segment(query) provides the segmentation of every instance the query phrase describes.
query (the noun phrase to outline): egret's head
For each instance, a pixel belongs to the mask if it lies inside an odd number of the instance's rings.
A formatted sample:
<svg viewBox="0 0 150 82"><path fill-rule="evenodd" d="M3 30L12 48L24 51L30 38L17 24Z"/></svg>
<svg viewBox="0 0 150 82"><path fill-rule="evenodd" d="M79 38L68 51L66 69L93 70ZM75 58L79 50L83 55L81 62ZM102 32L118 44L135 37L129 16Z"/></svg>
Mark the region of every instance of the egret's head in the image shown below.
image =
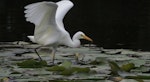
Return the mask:
<svg viewBox="0 0 150 82"><path fill-rule="evenodd" d="M84 33L80 31L76 33L77 35L78 40L79 39L83 39L93 42L93 40L84 34Z"/></svg>

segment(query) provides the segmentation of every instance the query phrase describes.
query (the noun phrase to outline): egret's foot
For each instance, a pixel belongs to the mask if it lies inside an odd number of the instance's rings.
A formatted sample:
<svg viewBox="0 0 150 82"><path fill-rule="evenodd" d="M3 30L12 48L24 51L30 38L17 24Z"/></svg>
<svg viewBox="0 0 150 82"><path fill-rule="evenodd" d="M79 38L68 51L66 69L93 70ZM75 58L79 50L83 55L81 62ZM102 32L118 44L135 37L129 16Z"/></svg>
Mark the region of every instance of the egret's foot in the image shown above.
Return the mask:
<svg viewBox="0 0 150 82"><path fill-rule="evenodd" d="M78 53L75 53L75 63L78 64L85 65L85 63L84 59L85 55L82 54L82 55Z"/></svg>

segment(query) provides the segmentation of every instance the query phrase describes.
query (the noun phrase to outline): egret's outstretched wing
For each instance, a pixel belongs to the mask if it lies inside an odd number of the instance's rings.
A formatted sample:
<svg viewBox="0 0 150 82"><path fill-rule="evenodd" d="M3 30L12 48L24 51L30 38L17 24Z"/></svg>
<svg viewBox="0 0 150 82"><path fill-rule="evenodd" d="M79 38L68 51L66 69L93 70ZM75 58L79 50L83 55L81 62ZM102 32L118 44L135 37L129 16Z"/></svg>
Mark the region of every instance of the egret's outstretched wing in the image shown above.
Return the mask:
<svg viewBox="0 0 150 82"><path fill-rule="evenodd" d="M61 1L60 1L56 3L58 6L56 13L56 21L59 26L61 27L59 28L63 28L64 27L63 20L64 17L68 11L72 8L74 4L69 0L63 0Z"/></svg>
<svg viewBox="0 0 150 82"><path fill-rule="evenodd" d="M51 21L54 21L55 23L55 16L57 7L58 7L56 3L43 1L44 2L39 2L35 3L25 6L25 10L26 8L25 13L26 21L28 21L35 24L37 26L39 26L42 22L47 23Z"/></svg>
<svg viewBox="0 0 150 82"><path fill-rule="evenodd" d="M41 44L46 45L54 42L57 41L58 35L59 35L58 33L60 30L57 25L56 22L55 18L57 7L58 7L56 3L51 2L47 2L43 1L45 2L40 2L31 4L26 6L25 9L26 9L25 11L26 15L25 13L26 20L30 22L35 24L34 37L35 42Z"/></svg>

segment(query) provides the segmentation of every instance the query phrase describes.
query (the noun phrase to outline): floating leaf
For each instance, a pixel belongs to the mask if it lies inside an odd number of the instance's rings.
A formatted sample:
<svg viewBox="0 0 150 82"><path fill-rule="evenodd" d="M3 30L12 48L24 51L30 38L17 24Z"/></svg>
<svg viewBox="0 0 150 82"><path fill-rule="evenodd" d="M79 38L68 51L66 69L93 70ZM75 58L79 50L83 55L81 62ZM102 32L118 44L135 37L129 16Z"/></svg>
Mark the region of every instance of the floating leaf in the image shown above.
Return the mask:
<svg viewBox="0 0 150 82"><path fill-rule="evenodd" d="M128 62L133 63L134 63L135 67L140 67L140 66L145 64L147 62L145 60L135 59L136 60L131 60Z"/></svg>
<svg viewBox="0 0 150 82"><path fill-rule="evenodd" d="M62 75L67 75L65 76L72 75L74 71L75 70L70 69L66 70L65 70L60 73Z"/></svg>
<svg viewBox="0 0 150 82"><path fill-rule="evenodd" d="M16 64L22 68L40 68L46 66L47 66L47 62L46 61L42 61L30 60L26 60L20 63L18 63Z"/></svg>
<svg viewBox="0 0 150 82"><path fill-rule="evenodd" d="M72 63L68 61L64 61L61 65L61 66L66 68L70 68Z"/></svg>
<svg viewBox="0 0 150 82"><path fill-rule="evenodd" d="M119 82L139 82L133 79L124 79L121 81Z"/></svg>
<svg viewBox="0 0 150 82"><path fill-rule="evenodd" d="M121 68L123 71L129 72L131 69L135 68L135 65L132 63L127 63L129 64L122 65Z"/></svg>
<svg viewBox="0 0 150 82"><path fill-rule="evenodd" d="M74 73L89 73L90 72L90 68L86 67L84 68L76 67L72 67L63 71L62 72L61 74L64 75L72 75Z"/></svg>
<svg viewBox="0 0 150 82"><path fill-rule="evenodd" d="M65 69L65 67L61 66L54 66L50 67L46 70L51 71L64 71Z"/></svg>
<svg viewBox="0 0 150 82"><path fill-rule="evenodd" d="M91 69L87 67L83 68L77 67L72 67L71 69L78 73L88 73L90 70Z"/></svg>
<svg viewBox="0 0 150 82"><path fill-rule="evenodd" d="M131 79L150 79L150 76L144 76L138 75L140 76L126 76L126 78Z"/></svg>
<svg viewBox="0 0 150 82"><path fill-rule="evenodd" d="M118 72L119 71L121 71L121 69L115 62L111 61L109 61L109 65L111 68L111 74L115 75L119 75Z"/></svg>
<svg viewBox="0 0 150 82"><path fill-rule="evenodd" d="M93 65L97 65L104 64L106 62L106 58L102 57L96 57L95 60L90 62L89 64Z"/></svg>
<svg viewBox="0 0 150 82"><path fill-rule="evenodd" d="M71 67L71 62L66 61L64 62L59 66L56 66L50 67L46 70L51 71L55 71L60 73L58 74L65 75L72 75L74 73L89 73L90 69L91 68L85 67L86 68L81 67L83 68L79 67Z"/></svg>
<svg viewBox="0 0 150 82"><path fill-rule="evenodd" d="M150 68L149 67L141 66L135 69L131 70L131 72L139 72L146 73L150 73L149 70L150 72Z"/></svg>

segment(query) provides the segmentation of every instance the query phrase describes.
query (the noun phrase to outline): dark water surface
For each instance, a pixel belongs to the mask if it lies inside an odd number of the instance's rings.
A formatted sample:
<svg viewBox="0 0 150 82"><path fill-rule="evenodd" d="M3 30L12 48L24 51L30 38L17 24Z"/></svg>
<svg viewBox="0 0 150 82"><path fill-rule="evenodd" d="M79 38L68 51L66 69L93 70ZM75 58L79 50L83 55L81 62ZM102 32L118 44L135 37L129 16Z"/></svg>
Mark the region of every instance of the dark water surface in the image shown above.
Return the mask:
<svg viewBox="0 0 150 82"><path fill-rule="evenodd" d="M91 37L94 41L94 43L102 47L107 48L130 48L135 49L150 50L150 21L149 17L150 13L150 5L149 7L150 1L148 0L114 0L116 1L108 0L99 0L95 1L87 0L72 0L75 5L69 12L66 16L64 20L65 25L67 30L70 32L71 36L77 31L81 30ZM25 21L24 14L24 6L30 3L41 1L42 0L1 0L0 3L0 41L12 41L21 40L28 41L27 37L25 36L33 34L34 29L34 25ZM51 0L55 2L60 0ZM87 42L82 41L86 44Z"/></svg>

